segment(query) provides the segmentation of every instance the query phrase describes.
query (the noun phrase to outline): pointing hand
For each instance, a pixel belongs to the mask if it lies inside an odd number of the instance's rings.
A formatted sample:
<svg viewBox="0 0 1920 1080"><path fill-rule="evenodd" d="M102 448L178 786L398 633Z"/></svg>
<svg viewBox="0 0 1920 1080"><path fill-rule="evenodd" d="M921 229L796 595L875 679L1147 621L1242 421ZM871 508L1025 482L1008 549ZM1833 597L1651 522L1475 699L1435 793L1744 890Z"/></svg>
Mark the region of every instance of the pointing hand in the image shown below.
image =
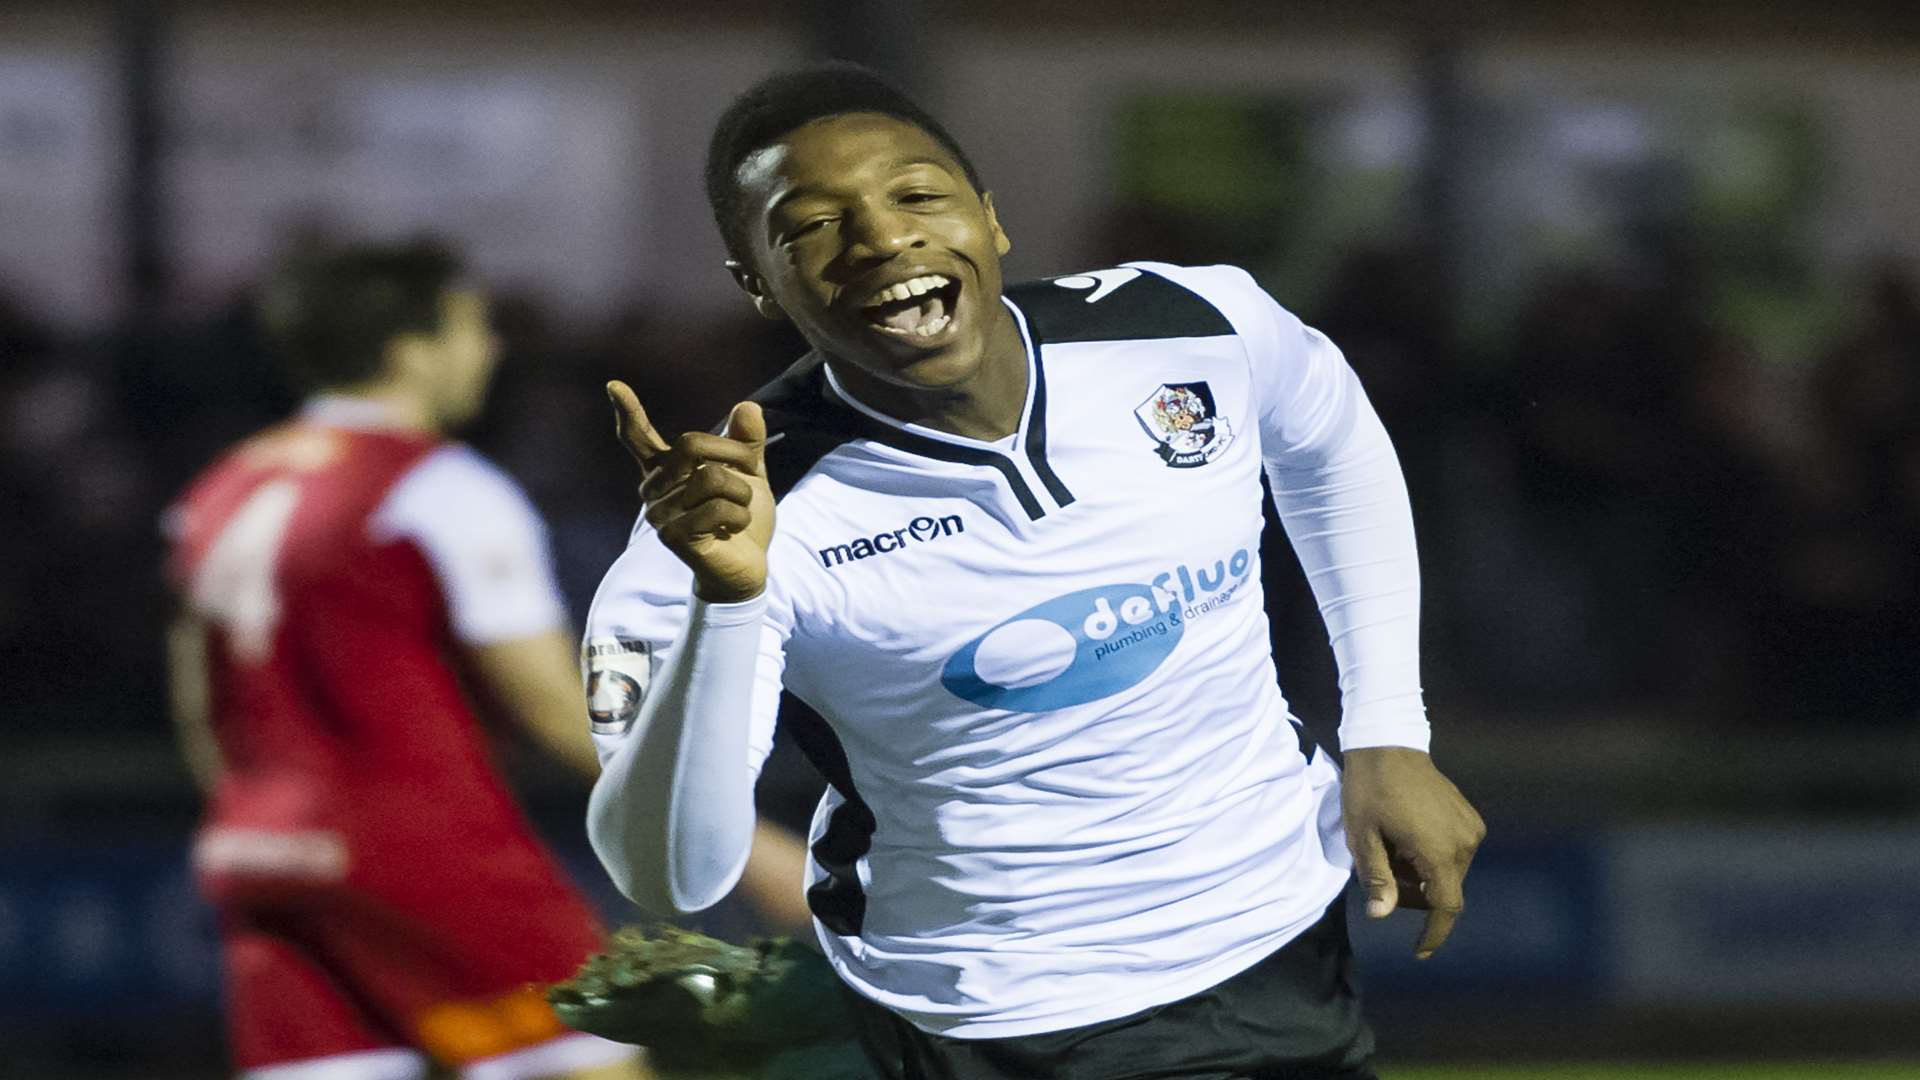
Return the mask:
<svg viewBox="0 0 1920 1080"><path fill-rule="evenodd" d="M640 465L645 518L668 548L694 571L696 595L710 602L739 602L761 594L767 577L767 553L776 514L764 460L765 420L757 403L743 401L732 409L723 435L688 431L669 443L655 430L632 389L617 379L605 387L615 412L617 437Z"/></svg>

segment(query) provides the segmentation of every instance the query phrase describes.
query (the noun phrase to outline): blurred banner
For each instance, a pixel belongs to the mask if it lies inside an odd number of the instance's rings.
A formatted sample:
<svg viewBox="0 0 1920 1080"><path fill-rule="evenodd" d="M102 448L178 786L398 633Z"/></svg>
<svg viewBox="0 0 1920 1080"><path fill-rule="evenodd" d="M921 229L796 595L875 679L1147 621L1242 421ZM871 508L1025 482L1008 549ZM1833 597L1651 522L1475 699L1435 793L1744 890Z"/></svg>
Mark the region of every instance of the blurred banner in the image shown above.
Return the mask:
<svg viewBox="0 0 1920 1080"><path fill-rule="evenodd" d="M1370 996L1384 1008L1467 997L1571 1008L1594 1004L1718 1006L1919 1003L1920 895L1895 885L1920 879L1920 829L1863 827L1789 831L1768 827L1646 828L1490 844L1477 857L1469 884L1470 908L1447 947L1431 962L1410 959L1421 914L1407 911L1382 922L1354 921L1354 936ZM183 846L133 846L100 840L0 852L0 1014L84 1020L94 1025L211 1010L218 992L213 917L191 889ZM561 846L569 865L615 923L641 918L610 887L582 843ZM731 937L753 933L745 913L721 908L702 920L708 930Z"/></svg>
<svg viewBox="0 0 1920 1080"><path fill-rule="evenodd" d="M648 109L620 88L532 64L463 74L410 51L386 53L372 41L369 48L309 65L284 66L252 59L210 60L181 71L174 104L183 120L171 138L166 171L176 296L216 302L256 279L267 261L285 245L339 238L433 233L455 240L484 278L500 290L532 295L565 319L604 317L633 293L648 262L617 225L631 218L649 171L640 150Z"/></svg>
<svg viewBox="0 0 1920 1080"><path fill-rule="evenodd" d="M65 328L86 325L118 307L121 234L117 186L123 165L123 137L115 71L103 28L73 27L71 32L25 41L0 36L0 296L11 298L49 323Z"/></svg>
<svg viewBox="0 0 1920 1080"><path fill-rule="evenodd" d="M0 855L0 1014L48 1019L67 1014L110 1019L131 1012L179 1013L211 1006L219 987L213 911L200 901L189 878L185 846L137 846L98 837L94 843L13 849Z"/></svg>
<svg viewBox="0 0 1920 1080"><path fill-rule="evenodd" d="M1611 839L1608 863L1616 946L1611 992L1626 999L1664 1005L1920 1002L1920 890L1920 832L1911 827L1809 826L1674 826L1625 832Z"/></svg>

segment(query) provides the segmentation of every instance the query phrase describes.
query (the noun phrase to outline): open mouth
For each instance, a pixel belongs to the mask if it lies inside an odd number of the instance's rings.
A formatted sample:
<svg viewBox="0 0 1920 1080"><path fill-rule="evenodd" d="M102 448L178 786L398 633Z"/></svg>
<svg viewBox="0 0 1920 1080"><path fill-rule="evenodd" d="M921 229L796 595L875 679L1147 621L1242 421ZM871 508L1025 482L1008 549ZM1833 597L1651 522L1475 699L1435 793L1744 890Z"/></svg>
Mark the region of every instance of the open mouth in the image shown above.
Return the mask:
<svg viewBox="0 0 1920 1080"><path fill-rule="evenodd" d="M931 339L951 326L961 284L945 274L928 274L897 283L878 292L862 306L861 313L875 328L890 335L912 339Z"/></svg>

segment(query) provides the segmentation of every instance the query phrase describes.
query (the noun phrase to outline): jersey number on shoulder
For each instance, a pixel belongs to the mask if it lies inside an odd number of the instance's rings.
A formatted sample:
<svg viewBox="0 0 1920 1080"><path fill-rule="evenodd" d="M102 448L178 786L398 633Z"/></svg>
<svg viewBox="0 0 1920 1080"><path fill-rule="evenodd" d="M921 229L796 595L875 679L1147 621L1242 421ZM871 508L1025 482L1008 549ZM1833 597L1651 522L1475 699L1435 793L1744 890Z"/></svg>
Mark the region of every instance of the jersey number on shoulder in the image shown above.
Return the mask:
<svg viewBox="0 0 1920 1080"><path fill-rule="evenodd" d="M191 604L197 614L221 626L237 659L255 664L267 658L282 613L275 577L280 550L300 494L297 481L282 479L267 483L254 492L229 520L200 563L191 584Z"/></svg>

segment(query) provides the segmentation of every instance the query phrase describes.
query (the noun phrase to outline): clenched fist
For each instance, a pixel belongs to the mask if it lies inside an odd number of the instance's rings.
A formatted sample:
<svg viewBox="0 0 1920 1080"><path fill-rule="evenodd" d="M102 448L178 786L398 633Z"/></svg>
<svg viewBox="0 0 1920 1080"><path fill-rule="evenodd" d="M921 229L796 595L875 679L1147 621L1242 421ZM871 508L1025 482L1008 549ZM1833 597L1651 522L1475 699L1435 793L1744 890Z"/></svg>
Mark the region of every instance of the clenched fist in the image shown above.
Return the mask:
<svg viewBox="0 0 1920 1080"><path fill-rule="evenodd" d="M763 592L767 575L767 551L774 528L775 508L764 462L765 420L757 403L743 402L733 407L723 435L688 431L669 444L652 426L632 389L616 379L605 387L615 412L617 436L641 467L645 517L667 548L693 570L695 595L711 603L743 602Z"/></svg>

